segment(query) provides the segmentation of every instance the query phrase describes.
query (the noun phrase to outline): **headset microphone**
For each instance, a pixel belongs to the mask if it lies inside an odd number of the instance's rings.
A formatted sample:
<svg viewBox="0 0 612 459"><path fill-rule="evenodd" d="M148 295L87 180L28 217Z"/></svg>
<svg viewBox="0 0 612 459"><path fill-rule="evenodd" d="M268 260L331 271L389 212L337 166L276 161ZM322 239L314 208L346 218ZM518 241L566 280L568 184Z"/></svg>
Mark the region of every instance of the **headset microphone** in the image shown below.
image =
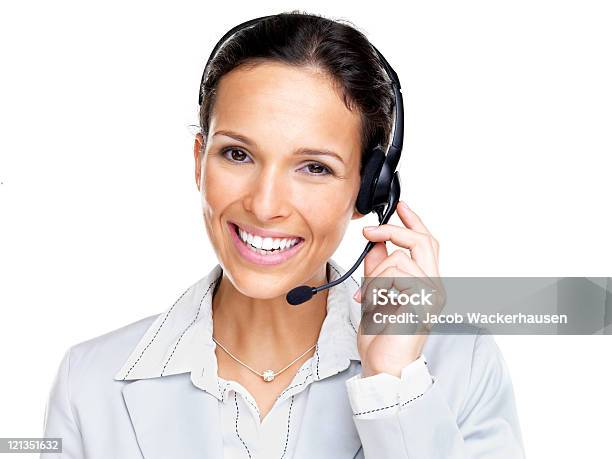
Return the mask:
<svg viewBox="0 0 612 459"><path fill-rule="evenodd" d="M360 187L355 206L358 212L364 215L374 212L377 214L380 225L387 223L396 209L401 190L399 177L396 171L402 151L404 126L403 115L403 102L400 83L397 74L379 51L371 45L384 69L390 79L394 95L394 122L392 139L386 153L378 146L366 153L367 160L362 170ZM302 286L293 289L287 294L286 299L289 304L298 305L310 300L316 293L334 286L346 280L357 268L375 244L370 240L354 265L344 275L332 282L318 287ZM198 95L198 102L201 106L203 99L203 88L211 61L221 46L239 31L249 27L254 27L265 21L277 21L284 20L285 15L281 14L252 19L236 26L227 32L217 43L213 49L204 69Z"/></svg>

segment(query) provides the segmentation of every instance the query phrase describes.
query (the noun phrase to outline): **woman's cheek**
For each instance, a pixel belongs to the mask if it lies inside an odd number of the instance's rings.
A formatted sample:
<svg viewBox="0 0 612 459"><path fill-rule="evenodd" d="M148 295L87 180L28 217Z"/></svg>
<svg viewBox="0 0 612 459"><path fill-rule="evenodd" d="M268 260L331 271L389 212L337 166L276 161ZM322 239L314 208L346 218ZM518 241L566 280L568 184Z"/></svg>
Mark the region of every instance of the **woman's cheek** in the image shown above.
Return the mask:
<svg viewBox="0 0 612 459"><path fill-rule="evenodd" d="M212 216L221 212L232 199L233 192L239 188L239 184L237 178L211 160L209 160L204 171L203 196L203 206L207 207L207 212Z"/></svg>
<svg viewBox="0 0 612 459"><path fill-rule="evenodd" d="M220 216L232 201L231 192L236 189L227 173L214 164L207 163L203 172L202 201L202 208L205 224L209 239L214 242L215 247L222 241L218 241L216 236L222 239L223 229L221 227Z"/></svg>
<svg viewBox="0 0 612 459"><path fill-rule="evenodd" d="M310 205L303 211L310 223L312 231L324 252L333 252L340 243L343 237L352 213L352 206L347 206L346 194L343 194L336 190L332 192L328 191L320 196L311 196L312 200L308 200Z"/></svg>

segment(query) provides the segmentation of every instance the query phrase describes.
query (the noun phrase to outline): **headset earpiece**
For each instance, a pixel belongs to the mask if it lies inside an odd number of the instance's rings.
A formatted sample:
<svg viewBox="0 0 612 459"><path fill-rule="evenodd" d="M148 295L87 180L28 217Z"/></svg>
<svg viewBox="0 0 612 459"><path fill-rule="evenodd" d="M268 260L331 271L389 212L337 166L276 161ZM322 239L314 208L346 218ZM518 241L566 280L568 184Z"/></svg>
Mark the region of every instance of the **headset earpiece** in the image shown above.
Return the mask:
<svg viewBox="0 0 612 459"><path fill-rule="evenodd" d="M377 181L385 159L385 154L380 147L375 147L371 152L363 169L360 187L356 202L357 211L362 214L366 215L373 211L374 194Z"/></svg>

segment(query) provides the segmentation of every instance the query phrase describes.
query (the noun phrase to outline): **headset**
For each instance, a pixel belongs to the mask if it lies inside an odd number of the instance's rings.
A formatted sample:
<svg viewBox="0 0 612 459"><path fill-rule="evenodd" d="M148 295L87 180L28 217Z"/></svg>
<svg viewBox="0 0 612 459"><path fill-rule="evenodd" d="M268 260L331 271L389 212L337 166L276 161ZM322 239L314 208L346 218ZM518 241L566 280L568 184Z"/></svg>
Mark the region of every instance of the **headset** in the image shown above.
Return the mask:
<svg viewBox="0 0 612 459"><path fill-rule="evenodd" d="M384 57L374 45L370 44L377 55L390 80L394 94L394 124L392 138L386 153L378 145L366 154L368 158L362 169L360 189L357 197L355 206L358 212L364 215L374 212L377 214L380 225L387 223L395 211L398 203L401 189L399 176L396 170L401 156L403 141L404 126L403 113L403 101L399 79L396 73ZM374 247L375 243L370 240L356 262L344 275L333 281L318 287L300 286L293 289L286 295L287 302L292 305L299 305L309 300L317 293L345 281L357 268L370 250ZM207 77L210 63L220 48L236 33L266 20L281 16L279 15L269 15L246 21L232 28L217 42L208 59L203 72L198 95L198 105L201 106L203 99L203 87Z"/></svg>

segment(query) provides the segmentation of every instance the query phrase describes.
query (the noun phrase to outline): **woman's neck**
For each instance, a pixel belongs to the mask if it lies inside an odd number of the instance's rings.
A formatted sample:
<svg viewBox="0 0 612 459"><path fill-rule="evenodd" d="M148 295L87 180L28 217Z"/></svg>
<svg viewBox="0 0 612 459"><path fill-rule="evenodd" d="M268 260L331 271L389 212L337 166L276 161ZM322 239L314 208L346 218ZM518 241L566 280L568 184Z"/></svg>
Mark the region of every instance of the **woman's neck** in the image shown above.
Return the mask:
<svg viewBox="0 0 612 459"><path fill-rule="evenodd" d="M287 303L284 295L275 298L265 299L251 298L238 291L224 273L221 280L215 291L212 302L213 316L213 336L239 358L257 367L267 368L290 362L317 342L321 327L327 312L327 290L320 292L309 301L299 306L293 306Z"/></svg>

